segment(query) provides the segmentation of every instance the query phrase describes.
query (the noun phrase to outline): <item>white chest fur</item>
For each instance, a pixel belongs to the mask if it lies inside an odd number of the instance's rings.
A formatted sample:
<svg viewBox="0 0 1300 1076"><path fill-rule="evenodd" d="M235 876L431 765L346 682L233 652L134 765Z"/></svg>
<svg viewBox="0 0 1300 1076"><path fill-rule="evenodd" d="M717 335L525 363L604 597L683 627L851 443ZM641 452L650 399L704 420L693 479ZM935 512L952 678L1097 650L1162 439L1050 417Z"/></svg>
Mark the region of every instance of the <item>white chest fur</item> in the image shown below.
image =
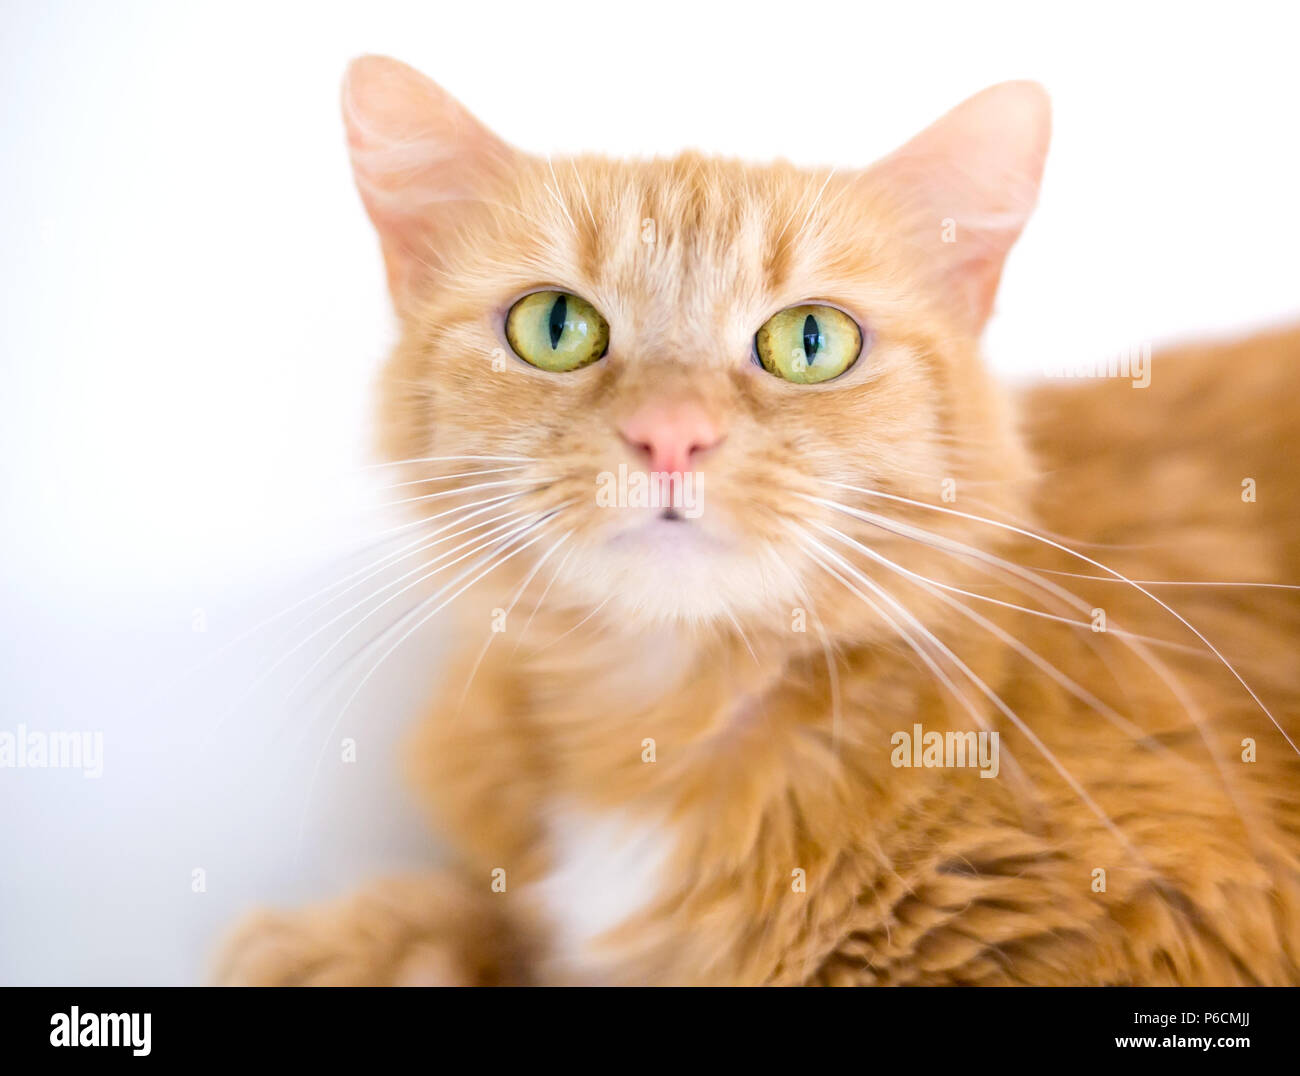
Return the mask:
<svg viewBox="0 0 1300 1076"><path fill-rule="evenodd" d="M616 952L601 944L600 937L646 907L663 889L663 873L673 849L673 837L664 825L653 825L620 811L593 813L566 807L555 810L549 827L553 867L549 875L529 888L529 896L538 904L552 932L549 941L553 957L562 973L598 975L618 959Z"/></svg>

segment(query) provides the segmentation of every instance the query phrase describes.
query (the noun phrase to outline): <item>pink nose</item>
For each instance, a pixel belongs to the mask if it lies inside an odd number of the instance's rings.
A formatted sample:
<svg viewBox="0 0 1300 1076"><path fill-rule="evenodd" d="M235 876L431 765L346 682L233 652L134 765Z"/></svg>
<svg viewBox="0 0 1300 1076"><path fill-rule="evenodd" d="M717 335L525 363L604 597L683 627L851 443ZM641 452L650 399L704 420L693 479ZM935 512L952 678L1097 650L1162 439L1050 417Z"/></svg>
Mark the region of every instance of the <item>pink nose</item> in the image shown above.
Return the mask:
<svg viewBox="0 0 1300 1076"><path fill-rule="evenodd" d="M633 448L644 455L652 472L681 473L691 469L693 456L712 448L721 442L723 436L718 426L699 405L688 402L657 403L644 406L619 425L619 433Z"/></svg>

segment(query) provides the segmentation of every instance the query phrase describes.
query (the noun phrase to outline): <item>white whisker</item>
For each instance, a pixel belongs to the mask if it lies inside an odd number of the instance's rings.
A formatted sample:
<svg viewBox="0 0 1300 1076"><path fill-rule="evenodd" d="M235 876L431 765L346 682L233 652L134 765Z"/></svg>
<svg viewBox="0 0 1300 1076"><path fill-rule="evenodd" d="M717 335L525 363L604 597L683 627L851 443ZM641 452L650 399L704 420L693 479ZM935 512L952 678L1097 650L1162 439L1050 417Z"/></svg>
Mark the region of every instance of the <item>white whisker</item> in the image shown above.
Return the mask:
<svg viewBox="0 0 1300 1076"><path fill-rule="evenodd" d="M530 513L522 523L518 520L519 513L512 513L510 518L483 534L475 536L427 561L380 588L373 593L332 618L299 644L299 648L341 619L372 600L384 591L419 572L425 572L383 600L335 639L325 651L316 658L290 689L285 698L286 703L321 663L347 638L380 611L408 591L462 561L476 555L484 549L515 536L530 527L543 513ZM458 557L429 571L431 565L467 546L472 547ZM499 538L490 538L502 530L508 531Z"/></svg>
<svg viewBox="0 0 1300 1076"><path fill-rule="evenodd" d="M614 596L612 592L577 623L536 652L540 653L549 649L579 629L599 613Z"/></svg>
<svg viewBox="0 0 1300 1076"><path fill-rule="evenodd" d="M447 481L455 479L524 470L529 465L523 464L460 472L449 474L438 474L385 485L377 487L380 491L430 483Z"/></svg>
<svg viewBox="0 0 1300 1076"><path fill-rule="evenodd" d="M505 619L508 620L522 595L550 556L574 533L570 530L560 537L538 560L517 589L504 612ZM467 678L458 703L458 709L462 706L479 668L497 634L495 631L489 631L488 636L475 661Z"/></svg>
<svg viewBox="0 0 1300 1076"><path fill-rule="evenodd" d="M1046 592L1067 606L1087 614L1089 605L1070 591L1043 578L1036 572L980 549L911 525L821 498L809 498L844 514L890 532L911 538L938 550L966 556L1004 571ZM1119 638L1164 684L1196 727L1230 794L1234 796L1221 755L1208 733L1205 716L1194 699L1165 663L1147 649L1146 642L1181 650L1201 657L1201 650L1127 631L1108 625L1107 634ZM1076 622L1039 611L1013 605L971 592L962 592L970 597L991 601L1076 627ZM935 580L926 580L937 585L948 586ZM1098 654L1109 668L1110 661Z"/></svg>
<svg viewBox="0 0 1300 1076"><path fill-rule="evenodd" d="M246 700L283 665L304 647L339 620L372 600L385 590L413 574L424 569L468 545L472 545L482 541L488 535L479 535L435 557L380 588L370 595L334 616L314 630L279 657L259 674L242 694L218 717L210 736L215 736L220 730L233 711ZM293 686L285 697L286 701L291 698L303 681L338 644L342 640L341 636L325 653L318 657L306 673ZM399 595L442 569L439 568L399 591ZM363 621L398 595L393 595L363 617ZM474 554L472 550L444 567L448 567ZM505 527L510 526L512 521L507 521L487 533L491 534ZM462 531L445 537L434 544L449 540L466 532ZM306 622L318 610L294 624L295 628ZM474 530L487 524L482 522L466 530ZM509 513L516 517L522 513ZM325 605L332 604L333 599ZM452 525L461 521L457 520Z"/></svg>
<svg viewBox="0 0 1300 1076"><path fill-rule="evenodd" d="M973 597L978 597L910 570L832 527L814 522L814 526L887 568L915 582L925 590L992 634L1046 674L1063 689L1100 714L1131 738L1150 748L1158 749L1191 769L1191 764L1154 739L1141 728L1064 673L1034 650L990 620L945 594L941 590L951 590Z"/></svg>
<svg viewBox="0 0 1300 1076"><path fill-rule="evenodd" d="M538 533L528 541L509 552L498 550L495 560L490 561L485 569L425 614L386 650L362 678L345 701L336 716L318 754L308 790L299 834L298 847L300 857L308 812L324 755L340 723L368 682L393 653L413 634L439 612L485 576L525 550L543 537L543 533ZM439 596L472 570L474 566L438 592L431 600ZM555 511L533 524L533 530L542 527L547 519L553 518Z"/></svg>
<svg viewBox="0 0 1300 1076"><path fill-rule="evenodd" d="M557 565L541 595L530 612L527 620L516 641L512 654L517 652L535 617L555 583L575 551L576 547L571 547Z"/></svg>
<svg viewBox="0 0 1300 1076"><path fill-rule="evenodd" d="M388 461L382 461L353 468L351 473L357 473L379 469L434 462L489 461L511 462L524 464L538 462L534 457L472 454L474 455L452 455L417 457Z"/></svg>
<svg viewBox="0 0 1300 1076"><path fill-rule="evenodd" d="M893 597L832 550L805 531L800 532L823 552L844 566L853 576L888 602L920 630L924 632L971 681L974 686L1022 733L1114 837L1145 864L1145 858L1076 779L1063 765L1035 732L959 657Z"/></svg>
<svg viewBox="0 0 1300 1076"><path fill-rule="evenodd" d="M524 485L537 486L554 480L552 479L531 477L527 478L505 479L473 484L453 489L381 503L373 507L384 509L388 509L404 505L457 496L484 489Z"/></svg>
<svg viewBox="0 0 1300 1076"><path fill-rule="evenodd" d="M1167 580L1135 579L1133 583L1150 586L1216 587L1221 588L1258 588L1288 590L1300 590L1300 584L1290 584L1266 582L1240 581ZM1086 580L1110 583L1121 583L1126 581L1112 576L1103 576L1049 569L1040 569L1043 573Z"/></svg>
<svg viewBox="0 0 1300 1076"><path fill-rule="evenodd" d="M1300 749L1285 729L1233 665L1209 639L1184 617L1165 602L1138 583L1104 564L1051 539L1035 534L1027 529L957 510L929 504L892 494L860 488L841 483L830 483L870 496L876 496L951 515L1003 529L1049 546L1085 562L1118 580L1128 584L1175 618L1197 637L1215 656L1244 689L1296 753L1300 755Z"/></svg>
<svg viewBox="0 0 1300 1076"><path fill-rule="evenodd" d="M1034 572L981 549L907 523L847 506L822 498L807 497L812 500L893 534L908 538L934 549L973 559L1035 583L1043 589L1060 591L1054 596L1073 598L1072 607L1086 611L1088 607L1076 596L1032 578ZM1091 620L1077 620L963 589L926 576L926 581L936 586L985 602L1074 627L1095 631ZM1202 654L1199 648L1129 631L1109 624L1106 633L1121 638L1135 639L1192 654Z"/></svg>

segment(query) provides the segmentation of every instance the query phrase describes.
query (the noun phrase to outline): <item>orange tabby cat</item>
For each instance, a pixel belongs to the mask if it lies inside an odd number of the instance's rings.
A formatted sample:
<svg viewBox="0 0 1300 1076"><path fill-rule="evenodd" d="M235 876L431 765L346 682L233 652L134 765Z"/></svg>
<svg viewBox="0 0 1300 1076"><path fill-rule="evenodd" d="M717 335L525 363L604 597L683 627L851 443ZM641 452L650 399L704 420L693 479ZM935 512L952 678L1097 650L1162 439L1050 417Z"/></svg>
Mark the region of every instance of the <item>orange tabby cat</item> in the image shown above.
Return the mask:
<svg viewBox="0 0 1300 1076"><path fill-rule="evenodd" d="M850 174L684 156L649 162L537 159L504 145L426 78L390 59L357 60L345 81L344 112L359 189L380 237L403 334L383 379L384 450L430 493L459 486L456 506L428 501L483 541L417 612L429 617L454 595L465 651L441 673L442 694L410 749L410 768L456 864L431 876L382 882L343 902L250 920L227 949L220 978L235 983L1066 984L1279 984L1300 982L1300 661L1300 594L1270 584L1300 580L1300 427L1287 412L1300 393L1300 332L1160 356L1142 388L1135 377L1054 382L1014 399L982 366L977 347L1005 258L1035 201L1049 136L1048 102L1038 85L1008 82L976 95L878 165ZM637 502L635 475L673 475L652 488L677 499Z"/></svg>

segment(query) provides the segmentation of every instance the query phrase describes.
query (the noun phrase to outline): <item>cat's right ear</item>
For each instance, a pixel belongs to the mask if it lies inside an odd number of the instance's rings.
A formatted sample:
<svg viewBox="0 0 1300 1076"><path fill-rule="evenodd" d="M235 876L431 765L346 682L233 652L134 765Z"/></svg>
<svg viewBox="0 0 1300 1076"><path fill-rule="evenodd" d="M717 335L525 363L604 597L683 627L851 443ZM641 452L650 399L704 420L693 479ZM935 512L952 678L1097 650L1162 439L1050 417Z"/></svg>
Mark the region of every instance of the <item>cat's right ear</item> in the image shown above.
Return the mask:
<svg viewBox="0 0 1300 1076"><path fill-rule="evenodd" d="M1036 202L1050 138L1050 102L1044 89L1035 82L1016 81L997 84L964 101L898 150L872 167L868 172L892 190L898 203L911 211L901 228L918 242L936 293L945 296L962 326L978 334L990 314L1005 258L1025 225Z"/></svg>
<svg viewBox="0 0 1300 1076"><path fill-rule="evenodd" d="M355 180L369 216L379 234L394 302L400 311L427 270L437 264L440 237L455 223L459 204L471 201L510 168L516 154L435 83L407 65L388 57L371 55L352 61L344 78L342 108Z"/></svg>

